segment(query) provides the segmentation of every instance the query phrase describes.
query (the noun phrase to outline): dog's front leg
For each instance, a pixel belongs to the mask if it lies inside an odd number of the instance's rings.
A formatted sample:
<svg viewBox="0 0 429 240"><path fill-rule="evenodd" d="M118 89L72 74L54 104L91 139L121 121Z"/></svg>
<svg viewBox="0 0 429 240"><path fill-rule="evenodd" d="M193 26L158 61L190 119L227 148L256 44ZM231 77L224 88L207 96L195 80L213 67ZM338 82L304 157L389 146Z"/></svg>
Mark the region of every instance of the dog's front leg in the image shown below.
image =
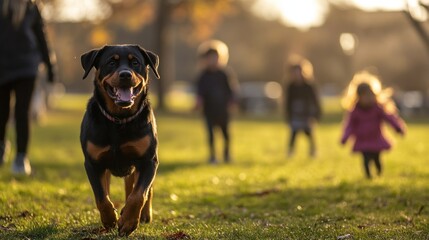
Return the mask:
<svg viewBox="0 0 429 240"><path fill-rule="evenodd" d="M111 229L115 227L117 222L117 214L113 204L110 200L109 195L109 191L110 173L105 169L100 169L93 166L89 161L85 161L85 167L89 181L93 190L97 207L100 213L100 217L103 225L106 229Z"/></svg>
<svg viewBox="0 0 429 240"><path fill-rule="evenodd" d="M150 191L153 181L155 177L156 171L158 164L157 158L156 157L150 160L147 160L138 168L134 174L136 175L136 182L132 191L128 197L125 205L121 212L121 216L119 219L118 224L119 236L127 236L133 232L138 226L142 209L148 199Z"/></svg>

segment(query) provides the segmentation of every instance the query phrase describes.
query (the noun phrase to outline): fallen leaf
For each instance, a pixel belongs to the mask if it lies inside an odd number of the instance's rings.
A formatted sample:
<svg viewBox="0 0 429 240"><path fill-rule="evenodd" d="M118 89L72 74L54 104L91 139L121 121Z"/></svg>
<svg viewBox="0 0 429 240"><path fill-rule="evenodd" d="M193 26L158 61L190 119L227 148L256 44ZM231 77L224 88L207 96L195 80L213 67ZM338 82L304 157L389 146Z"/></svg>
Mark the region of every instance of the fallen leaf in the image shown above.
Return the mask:
<svg viewBox="0 0 429 240"><path fill-rule="evenodd" d="M276 188L272 188L274 189L269 189L258 191L251 193L243 194L243 196L260 197L262 197L270 194L279 192L280 190Z"/></svg>
<svg viewBox="0 0 429 240"><path fill-rule="evenodd" d="M109 230L104 228L105 227L99 227L92 229L90 232L93 234L104 234L109 232Z"/></svg>
<svg viewBox="0 0 429 240"><path fill-rule="evenodd" d="M33 215L33 214L26 210L17 215L17 217L21 218L32 217Z"/></svg>
<svg viewBox="0 0 429 240"><path fill-rule="evenodd" d="M369 226L363 225L359 225L356 227L362 230L368 227Z"/></svg>
<svg viewBox="0 0 429 240"><path fill-rule="evenodd" d="M337 240L352 239L353 238L351 234L344 234L346 235L339 236L338 235Z"/></svg>
<svg viewBox="0 0 429 240"><path fill-rule="evenodd" d="M162 218L161 221L162 223L168 225L172 220L173 222L173 218Z"/></svg>
<svg viewBox="0 0 429 240"><path fill-rule="evenodd" d="M177 232L172 234L165 235L165 238L168 240L174 240L189 239L191 238L190 235L187 234L182 231Z"/></svg>

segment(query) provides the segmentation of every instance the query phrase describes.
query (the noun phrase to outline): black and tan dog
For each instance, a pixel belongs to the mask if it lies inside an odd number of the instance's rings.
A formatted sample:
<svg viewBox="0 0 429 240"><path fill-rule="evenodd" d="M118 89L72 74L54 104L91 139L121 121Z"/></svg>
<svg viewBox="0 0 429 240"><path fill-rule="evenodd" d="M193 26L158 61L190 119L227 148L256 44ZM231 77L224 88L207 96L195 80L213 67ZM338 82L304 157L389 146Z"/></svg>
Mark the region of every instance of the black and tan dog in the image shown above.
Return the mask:
<svg viewBox="0 0 429 240"><path fill-rule="evenodd" d="M83 78L85 79L92 68L96 69L94 84L95 89L92 97L89 101L81 126L81 144L85 159L85 167L87 175L93 190L103 226L108 230L118 225L119 235L123 236L131 234L137 227L140 221L148 223L152 218L152 201L153 191L152 184L156 174L158 163L156 122L148 98L149 69L152 69L157 78L160 78L157 69L159 62L158 56L153 53L135 45L113 45L90 51L81 56L81 62L85 72ZM121 177L125 177L125 184L126 202L118 220L116 211L109 197L110 174Z"/></svg>

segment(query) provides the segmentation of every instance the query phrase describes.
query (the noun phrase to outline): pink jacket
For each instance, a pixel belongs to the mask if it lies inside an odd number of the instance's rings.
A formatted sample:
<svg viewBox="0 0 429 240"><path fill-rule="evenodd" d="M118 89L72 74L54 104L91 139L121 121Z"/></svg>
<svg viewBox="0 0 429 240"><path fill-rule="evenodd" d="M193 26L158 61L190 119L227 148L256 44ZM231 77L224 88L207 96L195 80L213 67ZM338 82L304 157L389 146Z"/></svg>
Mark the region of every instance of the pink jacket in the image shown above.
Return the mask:
<svg viewBox="0 0 429 240"><path fill-rule="evenodd" d="M388 123L399 133L404 134L405 130L405 125L401 118L395 115L390 115L386 113L380 105L376 104L372 107L368 108L363 108L357 105L349 114L346 120L345 127L341 141L344 145L349 137L353 137L355 140L353 148L353 152L379 152L383 150L390 149L391 145L387 139L383 135L381 127L383 121Z"/></svg>

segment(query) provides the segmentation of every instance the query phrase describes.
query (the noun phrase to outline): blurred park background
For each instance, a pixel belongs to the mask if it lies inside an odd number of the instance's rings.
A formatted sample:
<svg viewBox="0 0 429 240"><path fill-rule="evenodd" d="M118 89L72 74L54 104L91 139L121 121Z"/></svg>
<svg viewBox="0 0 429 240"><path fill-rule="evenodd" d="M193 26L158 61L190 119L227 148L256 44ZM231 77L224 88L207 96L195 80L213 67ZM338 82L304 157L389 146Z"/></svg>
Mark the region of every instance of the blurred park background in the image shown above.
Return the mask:
<svg viewBox="0 0 429 240"><path fill-rule="evenodd" d="M34 125L30 151L33 174L25 179L11 175L9 165L0 169L0 239L118 239L117 231L107 233L100 228L99 216L83 165L83 158L79 143L79 130L86 103L92 91L92 78L82 80L80 54L105 44L136 43L160 55L160 80L152 79L151 100L155 103L160 145L160 165L155 184L154 223L141 226L128 239L402 239L429 239L429 195L428 136L429 42L428 1L404 0L168 0L41 0L49 38L58 58L58 78L67 93L61 98L53 98L55 105L43 123ZM394 88L396 101L408 124L408 132L405 138L395 137L395 149L382 155L385 168L383 176L372 181L365 180L360 155L350 155L350 146L340 147L342 113L338 97L355 72L363 69L379 74L384 85ZM243 112L232 123L232 164L208 165L203 120L192 109L194 102L193 84L198 72L196 50L201 41L213 38L223 40L230 48L229 66L235 70L241 85L240 105ZM286 138L288 131L281 114L282 84L285 61L290 54L301 54L313 63L316 80L323 98L324 117L316 129L316 139L320 150L316 159L309 159L306 153L307 146L304 138L298 140L297 153L292 159L286 159ZM123 205L123 181L114 177L112 184L112 200L119 210ZM14 132L9 130L8 138L13 144Z"/></svg>
<svg viewBox="0 0 429 240"><path fill-rule="evenodd" d="M380 75L384 84L395 89L398 105L408 114L427 112L428 105L429 72L427 65L429 58L429 39L426 25L429 1L405 0L316 0L294 1L270 0L213 0L209 1L181 0L88 0L77 3L71 0L43 0L42 12L47 21L49 37L58 59L59 77L68 92L91 92L92 81L81 81L80 55L92 48L98 48L105 44L136 43L159 54L161 61L160 69L162 80L152 82L152 89L156 96L158 108L163 109L173 106L175 101L190 99L193 90L192 85L197 73L196 48L202 41L213 38L223 40L230 48L230 66L235 70L242 86L240 106L244 110L259 113L270 110L276 110L282 93L279 88L283 78L285 62L289 54L301 54L314 64L315 74L322 96L338 96L356 71L366 69Z"/></svg>

